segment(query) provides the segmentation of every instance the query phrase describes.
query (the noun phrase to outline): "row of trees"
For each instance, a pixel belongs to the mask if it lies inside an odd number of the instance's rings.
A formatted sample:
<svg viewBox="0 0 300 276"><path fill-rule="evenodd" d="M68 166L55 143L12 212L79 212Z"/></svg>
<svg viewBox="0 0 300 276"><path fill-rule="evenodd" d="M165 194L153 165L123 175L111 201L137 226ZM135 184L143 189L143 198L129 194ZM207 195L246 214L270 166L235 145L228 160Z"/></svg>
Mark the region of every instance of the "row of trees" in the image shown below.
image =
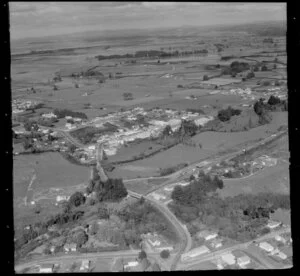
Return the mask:
<svg viewBox="0 0 300 276"><path fill-rule="evenodd" d="M159 58L172 57L176 57L184 55L204 54L205 54L209 53L207 49L201 49L203 50L185 51L179 52L178 50L171 52L167 52L156 50L142 51L138 51L134 54L116 55L109 55L107 56L99 55L95 57L99 60L110 59L133 58L143 58L147 57L152 58Z"/></svg>
<svg viewBox="0 0 300 276"><path fill-rule="evenodd" d="M169 167L161 169L160 170L160 176L165 176L173 173L188 166L188 164L186 163L182 163Z"/></svg>
<svg viewBox="0 0 300 276"><path fill-rule="evenodd" d="M69 116L77 118L86 119L88 118L86 114L82 112L77 112L67 109L54 109L53 113L57 116L58 119L65 118L67 116Z"/></svg>

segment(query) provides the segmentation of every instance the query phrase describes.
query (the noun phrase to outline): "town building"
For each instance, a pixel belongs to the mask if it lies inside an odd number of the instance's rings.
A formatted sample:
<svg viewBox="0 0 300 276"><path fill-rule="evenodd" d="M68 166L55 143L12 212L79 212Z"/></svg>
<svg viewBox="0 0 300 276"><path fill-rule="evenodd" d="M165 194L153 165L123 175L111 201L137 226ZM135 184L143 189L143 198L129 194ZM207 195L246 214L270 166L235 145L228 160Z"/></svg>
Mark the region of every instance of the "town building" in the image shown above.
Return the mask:
<svg viewBox="0 0 300 276"><path fill-rule="evenodd" d="M54 113L50 112L51 113L45 113L41 115L43 116L41 117L50 119L53 118L57 118L57 117Z"/></svg>
<svg viewBox="0 0 300 276"><path fill-rule="evenodd" d="M234 265L236 262L235 257L232 253L229 253L221 255L222 260L229 265Z"/></svg>
<svg viewBox="0 0 300 276"><path fill-rule="evenodd" d="M69 199L69 196L63 195L58 195L56 198L56 200L57 202L66 201Z"/></svg>
<svg viewBox="0 0 300 276"><path fill-rule="evenodd" d="M266 242L260 242L259 247L264 250L268 252L272 252L274 249L274 247L270 244Z"/></svg>
<svg viewBox="0 0 300 276"><path fill-rule="evenodd" d="M64 246L64 250L66 253L69 252L76 252L77 250L77 244L75 243L71 243L69 244L65 244Z"/></svg>
<svg viewBox="0 0 300 276"><path fill-rule="evenodd" d="M287 255L284 253L280 251L279 251L277 255L277 256L283 260L287 259Z"/></svg>
<svg viewBox="0 0 300 276"><path fill-rule="evenodd" d="M43 264L39 266L39 273L51 273L53 272L54 264Z"/></svg>
<svg viewBox="0 0 300 276"><path fill-rule="evenodd" d="M128 262L128 263L124 265L124 269L138 266L139 264L139 262L137 261L132 261Z"/></svg>
<svg viewBox="0 0 300 276"><path fill-rule="evenodd" d="M90 266L90 260L85 259L84 261L83 259L80 267L80 271L88 270Z"/></svg>
<svg viewBox="0 0 300 276"><path fill-rule="evenodd" d="M245 255L243 256L242 256L238 258L237 259L237 264L242 268L249 264L250 264L251 260L249 256Z"/></svg>
<svg viewBox="0 0 300 276"><path fill-rule="evenodd" d="M285 244L287 241L285 238L279 235L278 235L274 237L275 240L279 242L281 242Z"/></svg>
<svg viewBox="0 0 300 276"><path fill-rule="evenodd" d="M207 246L203 245L203 246L195 248L196 249L193 249L186 253L182 254L181 259L182 261L186 261L188 259L196 257L203 254L208 253L210 252L209 248Z"/></svg>
<svg viewBox="0 0 300 276"><path fill-rule="evenodd" d="M210 245L211 245L211 247L215 248L219 248L223 246L222 239L216 239L212 240L212 241Z"/></svg>

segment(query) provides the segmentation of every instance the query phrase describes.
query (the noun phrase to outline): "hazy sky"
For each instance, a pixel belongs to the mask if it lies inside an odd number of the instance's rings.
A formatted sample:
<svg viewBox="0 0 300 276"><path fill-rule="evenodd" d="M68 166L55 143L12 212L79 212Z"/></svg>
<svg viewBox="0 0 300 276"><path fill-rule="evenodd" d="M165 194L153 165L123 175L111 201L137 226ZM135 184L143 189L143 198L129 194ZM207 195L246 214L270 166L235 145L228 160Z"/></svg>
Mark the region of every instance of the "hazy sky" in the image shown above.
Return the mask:
<svg viewBox="0 0 300 276"><path fill-rule="evenodd" d="M9 2L10 14L10 26L11 38L35 37L76 32L80 31L135 28L179 27L185 25L191 25L200 26L207 25L241 23L261 21L286 20L286 5L283 3L217 3L175 2Z"/></svg>

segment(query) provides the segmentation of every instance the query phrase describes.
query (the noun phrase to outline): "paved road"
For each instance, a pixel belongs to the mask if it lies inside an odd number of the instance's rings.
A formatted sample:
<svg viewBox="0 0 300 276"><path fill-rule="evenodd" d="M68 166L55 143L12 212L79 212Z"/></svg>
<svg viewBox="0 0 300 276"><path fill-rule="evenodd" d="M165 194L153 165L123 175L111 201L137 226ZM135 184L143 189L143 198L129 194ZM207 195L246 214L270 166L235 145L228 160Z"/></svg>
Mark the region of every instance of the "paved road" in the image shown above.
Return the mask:
<svg viewBox="0 0 300 276"><path fill-rule="evenodd" d="M147 195L167 185L172 183L181 181L189 177L189 175L195 173L193 172L194 168L196 170L210 166L212 166L224 160L230 159L238 155L242 154L245 150L248 151L252 149L262 145L270 141L275 139L282 134L287 132L286 130L284 131L278 132L275 137L272 135L266 138L259 142L252 145L247 148L233 152L231 153L216 157L212 157L209 159L198 161L172 174L163 177L169 179L167 180L160 185L158 185L146 193L144 194ZM148 179L154 179L157 177L150 177ZM127 182L130 181L128 178ZM146 179L148 178L143 178Z"/></svg>
<svg viewBox="0 0 300 276"><path fill-rule="evenodd" d="M287 227L276 231L272 232L266 235L260 237L254 240L241 244L239 244L226 248L199 256L198 258L194 258L189 261L181 262L179 267L181 268L179 269L186 269L189 267L203 262L210 261L226 253L232 252L234 250L238 249L245 250L251 244L253 244L253 241L259 242L264 240L273 238L277 235L289 232L291 231L291 227ZM275 268L266 261L264 260L263 262L266 267L267 265L267 268Z"/></svg>
<svg viewBox="0 0 300 276"><path fill-rule="evenodd" d="M181 239L180 248L173 260L170 268L171 270L175 270L182 253L189 251L192 245L192 240L189 232L187 229L177 218L168 208L168 207L161 203L149 197L145 196L144 197L144 198L152 203L157 209L161 211L170 222L177 231ZM128 191L129 195L130 195L136 198L141 198L143 195L130 191Z"/></svg>
<svg viewBox="0 0 300 276"><path fill-rule="evenodd" d="M69 260L76 261L76 260L87 259L103 258L124 257L136 257L140 251L141 250L124 250L124 251L102 252L93 253L79 254L81 253L73 254L68 254L60 256L56 256L42 257L33 261L20 264L16 265L15 267L15 271L20 271L27 267L36 265L42 263L56 263ZM158 255L158 253L149 253L149 255Z"/></svg>

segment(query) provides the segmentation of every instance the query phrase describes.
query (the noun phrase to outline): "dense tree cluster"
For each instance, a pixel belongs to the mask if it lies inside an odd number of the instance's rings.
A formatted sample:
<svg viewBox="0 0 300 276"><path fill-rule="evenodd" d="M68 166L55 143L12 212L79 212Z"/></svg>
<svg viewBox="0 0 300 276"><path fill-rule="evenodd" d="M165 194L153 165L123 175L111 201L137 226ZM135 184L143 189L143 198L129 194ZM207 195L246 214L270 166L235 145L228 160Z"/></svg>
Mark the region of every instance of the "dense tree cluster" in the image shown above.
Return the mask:
<svg viewBox="0 0 300 276"><path fill-rule="evenodd" d="M78 139L81 143L86 144L91 143L94 139L96 135L100 135L102 133L107 133L112 132L105 128L99 128L88 126L71 132L70 133L74 138Z"/></svg>
<svg viewBox="0 0 300 276"><path fill-rule="evenodd" d="M65 109L54 109L53 113L57 116L58 119L65 118L66 116L70 116L76 118L86 119L88 118L86 114L82 112L76 112L71 110Z"/></svg>
<svg viewBox="0 0 300 276"><path fill-rule="evenodd" d="M278 111L276 110L282 111L286 111L288 110L287 101L285 100L281 100L278 97L271 95L267 102L265 103L263 98L261 98L257 101L255 103L253 107L256 114L263 118L266 117L269 111Z"/></svg>
<svg viewBox="0 0 300 276"><path fill-rule="evenodd" d="M141 241L140 234L155 233L161 234L169 238L175 240L177 239L176 233L172 229L172 228L162 214L158 210L148 203L143 200L140 200L135 203L127 206L123 209L118 212L119 218L126 223L124 231L126 243L131 244L139 245Z"/></svg>
<svg viewBox="0 0 300 276"><path fill-rule="evenodd" d="M126 99L126 101L129 100L133 100L133 94L130 92L127 92L123 93L123 97L125 101Z"/></svg>
<svg viewBox="0 0 300 276"><path fill-rule="evenodd" d="M74 192L76 193L72 194L68 201L71 207L77 207L85 203L86 198L85 197L82 192Z"/></svg>
<svg viewBox="0 0 300 276"><path fill-rule="evenodd" d="M39 128L37 122L33 120L27 120L24 124L24 129L27 131L37 131Z"/></svg>
<svg viewBox="0 0 300 276"><path fill-rule="evenodd" d="M232 116L240 115L241 114L241 110L237 109L233 109L230 105L227 109L223 109L218 112L218 116L219 120L223 122L228 121L229 121Z"/></svg>
<svg viewBox="0 0 300 276"><path fill-rule="evenodd" d="M127 196L128 193L126 188L125 187L122 179L109 179L105 182L101 181L97 176L96 179L91 180L88 186L87 187L86 192L89 193L95 192L96 196L96 198L99 202L106 201L118 201Z"/></svg>
<svg viewBox="0 0 300 276"><path fill-rule="evenodd" d="M193 206L197 204L202 201L206 197L207 193L216 191L218 189L222 189L224 184L222 180L216 176L212 178L210 175L200 172L198 178L199 179L192 180L189 185L185 186L176 185L170 197L177 203L188 206Z"/></svg>
<svg viewBox="0 0 300 276"><path fill-rule="evenodd" d="M270 214L274 212L279 208L284 209L290 209L290 205L289 196L287 195L268 193L255 194L244 194L233 197L226 197L224 200L216 196L207 196L202 198L202 201L198 202L196 201L190 205L184 205L176 201L170 204L170 207L178 218L188 224L188 227L192 234L194 234L199 231L198 223L199 221L210 227L218 228L220 235L241 241L245 241L253 239L259 234L265 233L266 229L265 227Z"/></svg>
<svg viewBox="0 0 300 276"><path fill-rule="evenodd" d="M235 61L231 63L230 66L223 68L222 73L222 74L227 75L235 75L244 71L246 71L250 69L250 65L248 63L244 62L241 62Z"/></svg>

